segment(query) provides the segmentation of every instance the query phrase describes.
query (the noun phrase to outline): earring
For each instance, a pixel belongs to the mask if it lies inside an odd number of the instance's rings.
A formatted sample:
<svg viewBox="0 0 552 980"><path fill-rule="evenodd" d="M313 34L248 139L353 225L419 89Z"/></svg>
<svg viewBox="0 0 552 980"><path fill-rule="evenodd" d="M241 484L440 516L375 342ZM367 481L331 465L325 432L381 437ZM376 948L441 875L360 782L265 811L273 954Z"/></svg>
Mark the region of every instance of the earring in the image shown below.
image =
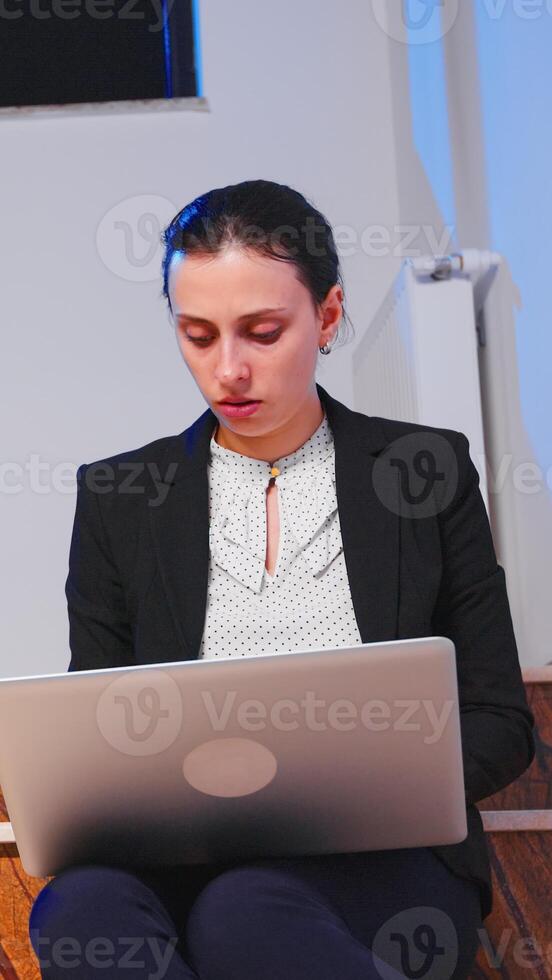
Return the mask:
<svg viewBox="0 0 552 980"><path fill-rule="evenodd" d="M320 354L321 353L325 355L330 354L332 349L329 343L325 343L324 347L319 347Z"/></svg>

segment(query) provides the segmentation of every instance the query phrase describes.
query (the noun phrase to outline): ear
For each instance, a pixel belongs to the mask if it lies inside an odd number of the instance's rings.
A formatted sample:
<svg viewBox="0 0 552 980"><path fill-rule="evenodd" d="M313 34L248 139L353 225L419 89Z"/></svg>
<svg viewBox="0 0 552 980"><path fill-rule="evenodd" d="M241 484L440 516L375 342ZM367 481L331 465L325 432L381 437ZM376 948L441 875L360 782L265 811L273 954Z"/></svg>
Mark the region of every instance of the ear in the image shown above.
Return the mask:
<svg viewBox="0 0 552 980"><path fill-rule="evenodd" d="M335 284L329 291L321 306L321 314L322 320L320 336L320 346L324 346L327 343L331 343L335 336L343 315L343 290L339 284Z"/></svg>

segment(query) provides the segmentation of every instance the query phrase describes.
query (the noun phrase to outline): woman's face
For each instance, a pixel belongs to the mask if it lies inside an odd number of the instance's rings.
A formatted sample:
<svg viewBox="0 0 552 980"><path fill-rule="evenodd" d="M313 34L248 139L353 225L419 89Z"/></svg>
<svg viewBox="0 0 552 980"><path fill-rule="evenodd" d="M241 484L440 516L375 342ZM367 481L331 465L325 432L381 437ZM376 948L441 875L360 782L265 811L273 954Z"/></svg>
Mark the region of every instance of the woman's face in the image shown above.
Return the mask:
<svg viewBox="0 0 552 980"><path fill-rule="evenodd" d="M173 256L169 272L168 287L178 344L186 364L209 406L223 426L242 436L249 435L261 436L285 427L313 398L318 400L314 378L319 347L332 340L342 315L342 289L336 284L329 292L320 312L316 312L309 292L297 279L295 265L231 246L217 256ZM246 417L229 419L221 410L220 402L228 397L261 401L255 413Z"/></svg>

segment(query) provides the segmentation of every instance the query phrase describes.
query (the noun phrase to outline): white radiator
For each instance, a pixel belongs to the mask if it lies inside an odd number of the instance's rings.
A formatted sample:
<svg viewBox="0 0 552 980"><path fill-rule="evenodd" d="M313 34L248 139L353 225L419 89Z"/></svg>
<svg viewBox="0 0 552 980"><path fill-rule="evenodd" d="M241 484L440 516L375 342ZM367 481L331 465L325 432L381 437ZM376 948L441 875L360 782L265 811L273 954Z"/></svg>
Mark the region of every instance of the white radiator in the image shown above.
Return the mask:
<svg viewBox="0 0 552 980"><path fill-rule="evenodd" d="M488 511L487 475L478 360L478 337L476 317L500 258L498 254L469 249L452 256L439 257L429 256L404 261L397 277L355 351L353 375L355 409L369 415L376 415L462 431L469 439L471 457L479 472L481 492Z"/></svg>
<svg viewBox="0 0 552 980"><path fill-rule="evenodd" d="M453 256L437 257L430 256L404 261L397 277L355 351L353 360L354 408L364 413L464 431L470 442L470 455L480 475L480 488L488 512L498 561L505 570L509 601L522 666L538 666L552 663L552 604L549 597L552 568L552 486L538 461L524 421L519 389L515 310L522 303L505 258L495 253L467 249ZM535 486L524 486L524 478L535 472Z"/></svg>

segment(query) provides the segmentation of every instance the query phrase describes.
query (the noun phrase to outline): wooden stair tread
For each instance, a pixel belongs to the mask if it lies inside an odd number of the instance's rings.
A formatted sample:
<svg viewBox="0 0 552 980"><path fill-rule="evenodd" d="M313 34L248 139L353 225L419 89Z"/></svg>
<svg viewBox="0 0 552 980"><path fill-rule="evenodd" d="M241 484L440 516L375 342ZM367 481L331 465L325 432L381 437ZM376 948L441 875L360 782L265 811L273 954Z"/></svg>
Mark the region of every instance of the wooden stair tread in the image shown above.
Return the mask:
<svg viewBox="0 0 552 980"><path fill-rule="evenodd" d="M0 843L15 843L15 836L10 822L2 820L0 823Z"/></svg>
<svg viewBox="0 0 552 980"><path fill-rule="evenodd" d="M484 830L488 832L545 832L552 831L552 808L543 810L514 810L480 811Z"/></svg>

